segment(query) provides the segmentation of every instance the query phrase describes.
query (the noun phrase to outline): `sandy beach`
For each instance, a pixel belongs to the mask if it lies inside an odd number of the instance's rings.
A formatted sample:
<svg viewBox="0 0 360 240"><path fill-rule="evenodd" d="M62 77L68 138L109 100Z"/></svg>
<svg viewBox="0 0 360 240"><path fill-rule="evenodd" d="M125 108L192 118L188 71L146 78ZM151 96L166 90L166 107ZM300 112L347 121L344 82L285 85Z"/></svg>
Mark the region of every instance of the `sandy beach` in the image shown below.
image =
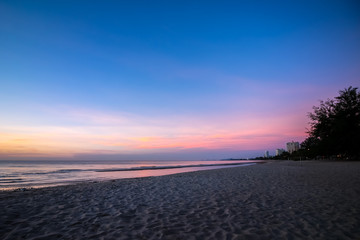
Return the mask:
<svg viewBox="0 0 360 240"><path fill-rule="evenodd" d="M303 162L283 161L275 161L257 165L186 173L156 177L117 180L113 181L81 184L23 191L0 192L0 239L360 239L360 162L325 162L307 161Z"/></svg>

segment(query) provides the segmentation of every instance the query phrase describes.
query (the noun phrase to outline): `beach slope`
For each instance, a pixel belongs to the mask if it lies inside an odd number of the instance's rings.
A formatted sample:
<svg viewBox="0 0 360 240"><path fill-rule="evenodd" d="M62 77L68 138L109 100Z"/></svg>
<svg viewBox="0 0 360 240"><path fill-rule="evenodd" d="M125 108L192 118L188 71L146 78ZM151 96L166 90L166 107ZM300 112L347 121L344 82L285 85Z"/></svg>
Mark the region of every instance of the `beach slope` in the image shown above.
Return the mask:
<svg viewBox="0 0 360 240"><path fill-rule="evenodd" d="M360 162L308 162L276 161L246 167L238 167L178 174L166 176L120 180L94 183L90 183L14 192L0 192L0 239L360 239Z"/></svg>

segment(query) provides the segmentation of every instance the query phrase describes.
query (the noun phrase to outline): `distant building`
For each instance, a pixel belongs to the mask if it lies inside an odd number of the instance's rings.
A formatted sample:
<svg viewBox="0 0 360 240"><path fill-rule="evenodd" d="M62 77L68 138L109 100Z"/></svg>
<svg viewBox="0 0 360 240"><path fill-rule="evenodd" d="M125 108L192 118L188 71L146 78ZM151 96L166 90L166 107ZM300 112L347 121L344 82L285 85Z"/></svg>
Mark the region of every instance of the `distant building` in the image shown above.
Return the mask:
<svg viewBox="0 0 360 240"><path fill-rule="evenodd" d="M278 156L285 152L285 150L283 149L276 149L276 156Z"/></svg>
<svg viewBox="0 0 360 240"><path fill-rule="evenodd" d="M287 146L287 151L290 153L292 153L298 150L299 150L300 147L299 142L297 142L291 141L293 142L289 142L285 145Z"/></svg>
<svg viewBox="0 0 360 240"><path fill-rule="evenodd" d="M265 151L264 157L267 158L269 158L270 157L269 152L270 151Z"/></svg>

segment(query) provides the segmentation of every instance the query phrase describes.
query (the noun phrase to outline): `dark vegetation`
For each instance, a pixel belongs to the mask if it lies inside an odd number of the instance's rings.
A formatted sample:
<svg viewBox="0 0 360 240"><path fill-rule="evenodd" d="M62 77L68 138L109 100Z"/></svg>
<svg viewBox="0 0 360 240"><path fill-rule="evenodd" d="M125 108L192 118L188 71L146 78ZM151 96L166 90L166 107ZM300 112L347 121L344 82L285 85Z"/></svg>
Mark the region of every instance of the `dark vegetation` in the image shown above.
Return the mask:
<svg viewBox="0 0 360 240"><path fill-rule="evenodd" d="M320 101L320 106L313 106L313 112L309 113L308 115L310 119L310 128L307 133L310 135L301 143L301 147L298 151L291 153L285 152L279 156L272 157L272 159L291 159L295 160L308 159L333 159L356 160L360 160L360 93L357 88L350 87L339 92L339 95L333 99L329 99L326 101Z"/></svg>
<svg viewBox="0 0 360 240"><path fill-rule="evenodd" d="M315 157L321 155L328 157L335 156L344 159L359 159L360 155L360 93L357 88L349 87L349 88L339 92L340 95L334 99L329 99L325 102L321 101L319 107L313 107L313 113L309 113L310 123L310 130L308 131L309 135L301 145L302 149L306 156L314 158Z"/></svg>

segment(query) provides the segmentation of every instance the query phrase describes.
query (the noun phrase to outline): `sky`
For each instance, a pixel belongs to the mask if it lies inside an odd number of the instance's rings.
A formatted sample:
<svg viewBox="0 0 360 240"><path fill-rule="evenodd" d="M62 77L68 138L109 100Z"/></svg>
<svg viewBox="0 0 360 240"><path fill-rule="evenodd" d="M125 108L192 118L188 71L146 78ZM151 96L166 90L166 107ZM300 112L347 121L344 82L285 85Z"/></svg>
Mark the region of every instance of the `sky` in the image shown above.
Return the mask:
<svg viewBox="0 0 360 240"><path fill-rule="evenodd" d="M0 159L77 159L194 160L232 158L246 158L260 156L268 149L273 156L276 148L285 148L286 141L302 141L306 138L309 119L306 115L322 100L336 97L339 91L350 86L360 87L360 5L359 1L179 1L38 1L0 0Z"/></svg>

